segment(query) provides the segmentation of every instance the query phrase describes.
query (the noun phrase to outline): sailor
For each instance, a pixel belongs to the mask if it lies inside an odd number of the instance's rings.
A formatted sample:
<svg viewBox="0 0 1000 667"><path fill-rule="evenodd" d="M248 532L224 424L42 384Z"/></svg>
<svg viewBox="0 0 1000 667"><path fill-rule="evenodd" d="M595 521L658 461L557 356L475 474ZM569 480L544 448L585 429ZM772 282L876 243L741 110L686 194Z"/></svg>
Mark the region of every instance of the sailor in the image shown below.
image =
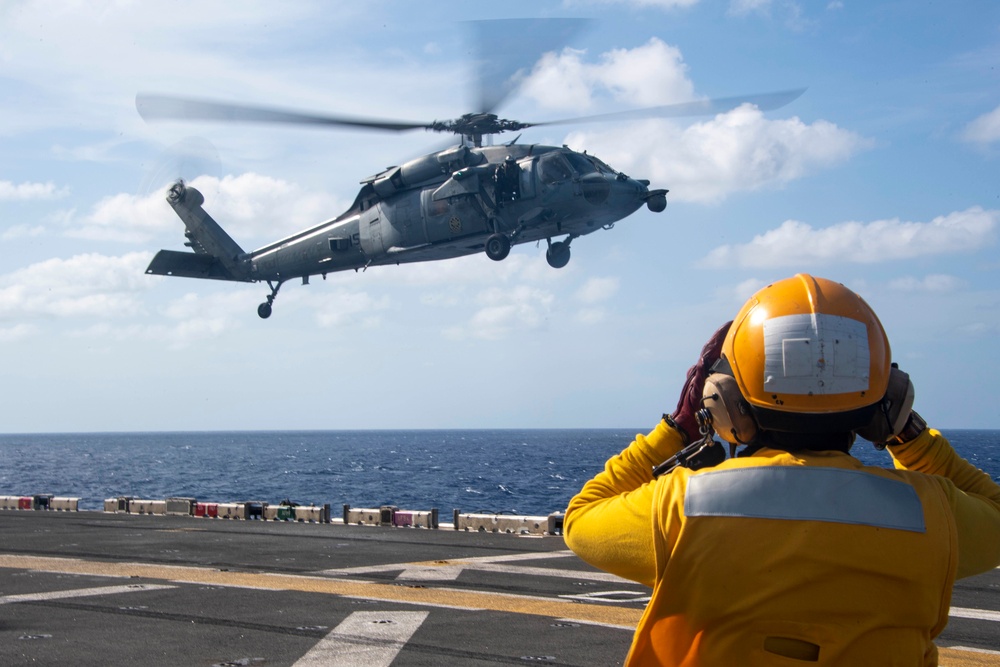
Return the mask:
<svg viewBox="0 0 1000 667"><path fill-rule="evenodd" d="M689 373L676 409L645 436L640 434L570 501L564 524L566 542L582 559L602 569L652 587L651 598L636 629L626 665L937 665L935 639L947 623L953 581L1000 566L1000 486L953 451L947 439L912 410L913 388L908 375L891 364L889 341L877 316L857 294L834 282L802 274L763 287L709 341ZM896 469L866 466L848 453L857 434L888 449ZM730 457L699 469L694 449L712 450L710 426L730 444ZM654 477L655 467L672 458L682 464Z"/></svg>
<svg viewBox="0 0 1000 667"><path fill-rule="evenodd" d="M520 198L520 175L521 171L520 167L511 155L507 155L503 163L498 166L495 173L495 189L497 205L502 207L503 203L516 200Z"/></svg>

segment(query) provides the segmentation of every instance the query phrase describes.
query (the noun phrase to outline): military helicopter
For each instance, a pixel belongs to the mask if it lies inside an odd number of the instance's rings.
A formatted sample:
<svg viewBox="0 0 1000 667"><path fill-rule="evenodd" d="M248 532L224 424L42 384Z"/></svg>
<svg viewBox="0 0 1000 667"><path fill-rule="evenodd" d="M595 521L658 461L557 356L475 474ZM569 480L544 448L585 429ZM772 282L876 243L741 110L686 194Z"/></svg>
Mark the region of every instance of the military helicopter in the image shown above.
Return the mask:
<svg viewBox="0 0 1000 667"><path fill-rule="evenodd" d="M447 121L413 122L314 114L214 101L148 94L136 95L136 108L144 120L187 119L336 126L395 131L420 129L456 134L459 144L419 157L361 180L362 186L350 208L342 214L247 253L204 209L201 192L179 180L169 188L166 199L183 222L190 252L159 250L147 268L147 274L247 282L267 282L270 292L257 311L260 318L270 318L277 293L284 283L295 278L307 285L311 276L375 266L439 260L483 252L494 262L507 258L512 245L546 240L546 262L553 268L564 268L570 260L570 244L580 236L609 229L644 205L654 213L666 210L668 189L651 189L649 180L631 178L592 155L562 147L518 143L519 135L507 143L492 146L495 135L546 125L712 114L750 103L763 110L780 107L801 95L802 90L692 102L601 115L535 123L504 119L491 112L512 87L508 86L501 95L481 95L480 111Z"/></svg>

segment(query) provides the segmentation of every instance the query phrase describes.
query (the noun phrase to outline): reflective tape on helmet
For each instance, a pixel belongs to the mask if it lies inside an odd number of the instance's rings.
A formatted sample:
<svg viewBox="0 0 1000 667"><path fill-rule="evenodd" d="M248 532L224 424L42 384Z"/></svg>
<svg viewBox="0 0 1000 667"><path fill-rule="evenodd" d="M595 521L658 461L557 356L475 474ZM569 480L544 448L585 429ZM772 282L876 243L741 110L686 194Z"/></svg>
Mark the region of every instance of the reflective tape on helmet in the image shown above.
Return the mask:
<svg viewBox="0 0 1000 667"><path fill-rule="evenodd" d="M925 533L923 509L915 489L908 483L860 471L829 468L794 466L765 466L711 471L690 476L687 485L684 510L687 517L716 516L829 522L869 526Z"/></svg>
<svg viewBox="0 0 1000 667"><path fill-rule="evenodd" d="M841 394L868 390L870 382L870 355L867 329L864 323L851 318L820 313L781 316L766 320L763 325L765 364L763 386L766 391L782 394L809 395Z"/></svg>

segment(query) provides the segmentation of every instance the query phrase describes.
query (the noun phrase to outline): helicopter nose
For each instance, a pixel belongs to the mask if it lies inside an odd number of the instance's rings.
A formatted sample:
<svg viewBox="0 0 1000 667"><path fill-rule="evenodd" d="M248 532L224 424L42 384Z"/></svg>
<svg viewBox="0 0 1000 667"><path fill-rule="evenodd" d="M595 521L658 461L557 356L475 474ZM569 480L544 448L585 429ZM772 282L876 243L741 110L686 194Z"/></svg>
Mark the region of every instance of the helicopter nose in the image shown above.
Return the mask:
<svg viewBox="0 0 1000 667"><path fill-rule="evenodd" d="M615 191L621 193L627 200L635 202L636 206L640 206L644 203L651 212L663 212L667 206L666 195L669 190L663 189L649 190L650 181L646 179L635 180L619 175L617 182L621 184L621 188Z"/></svg>
<svg viewBox="0 0 1000 667"><path fill-rule="evenodd" d="M661 212L665 210L667 205L666 196L667 190L657 190L648 193L644 198L648 209L653 212Z"/></svg>
<svg viewBox="0 0 1000 667"><path fill-rule="evenodd" d="M611 191L611 186L604 176L597 173L585 175L581 180L581 187L584 198L589 204L596 205L601 205L607 200Z"/></svg>

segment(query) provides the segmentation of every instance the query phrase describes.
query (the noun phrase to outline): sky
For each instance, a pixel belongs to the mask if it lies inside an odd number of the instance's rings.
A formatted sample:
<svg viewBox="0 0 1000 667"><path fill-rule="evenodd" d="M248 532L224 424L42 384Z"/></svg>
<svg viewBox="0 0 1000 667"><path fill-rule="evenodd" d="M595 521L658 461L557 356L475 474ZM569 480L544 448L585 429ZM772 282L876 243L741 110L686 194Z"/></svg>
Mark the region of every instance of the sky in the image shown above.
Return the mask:
<svg viewBox="0 0 1000 667"><path fill-rule="evenodd" d="M875 0L570 0L566 2L176 2L4 0L0 13L0 432L490 428L650 428L676 404L686 370L712 332L768 282L804 272L842 282L871 303L888 333L894 358L915 382L917 411L938 428L1000 428L997 340L1000 336L1000 4L990 0L955 3ZM351 204L364 177L443 147L440 135L196 122L145 122L134 109L139 91L345 115L411 120L449 119L473 110L470 19L590 18L589 29L525 68L522 86L497 110L506 118L541 121L711 98L807 88L801 97L777 111L745 106L714 116L526 129L519 141L584 149L629 175L670 190L666 212L639 211L614 226L577 239L569 266L552 270L535 244L517 245L502 263L477 255L452 260L342 273L284 285L269 321L256 317L267 285L146 276L145 267L158 249L184 250L183 225L164 200L164 185L181 176L204 192L207 209L245 249L255 248L339 214Z"/></svg>

